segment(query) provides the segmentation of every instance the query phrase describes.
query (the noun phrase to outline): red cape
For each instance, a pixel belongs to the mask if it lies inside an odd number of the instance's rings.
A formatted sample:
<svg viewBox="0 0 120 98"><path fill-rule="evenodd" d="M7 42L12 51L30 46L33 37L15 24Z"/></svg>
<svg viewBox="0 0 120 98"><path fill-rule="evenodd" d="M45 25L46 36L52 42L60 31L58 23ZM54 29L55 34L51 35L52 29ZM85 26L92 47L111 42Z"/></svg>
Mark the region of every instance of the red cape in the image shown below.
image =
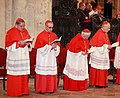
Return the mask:
<svg viewBox="0 0 120 98"><path fill-rule="evenodd" d="M34 48L37 48L35 49L40 48L46 45L46 44L50 45L49 44L56 39L58 39L57 35L56 34L52 32L47 32L45 29L43 32L39 33L39 35L37 37ZM60 45L59 41L57 44L60 46Z"/></svg>
<svg viewBox="0 0 120 98"><path fill-rule="evenodd" d="M22 32L21 32L15 27L11 28L6 34L5 43L5 47L9 47L10 46L15 42L17 43L18 41L28 39L30 38L30 36L27 30L24 28ZM18 46L18 45L17 44L17 46Z"/></svg>
<svg viewBox="0 0 120 98"><path fill-rule="evenodd" d="M92 38L90 41L90 45L93 46L100 47L104 45L105 44L106 44L110 45L110 41L107 33L106 33L101 29L100 28Z"/></svg>
<svg viewBox="0 0 120 98"><path fill-rule="evenodd" d="M89 44L88 39L83 39L83 38L80 33L76 35L70 42L68 46L68 50L72 52L77 53L83 51L88 51L89 47Z"/></svg>

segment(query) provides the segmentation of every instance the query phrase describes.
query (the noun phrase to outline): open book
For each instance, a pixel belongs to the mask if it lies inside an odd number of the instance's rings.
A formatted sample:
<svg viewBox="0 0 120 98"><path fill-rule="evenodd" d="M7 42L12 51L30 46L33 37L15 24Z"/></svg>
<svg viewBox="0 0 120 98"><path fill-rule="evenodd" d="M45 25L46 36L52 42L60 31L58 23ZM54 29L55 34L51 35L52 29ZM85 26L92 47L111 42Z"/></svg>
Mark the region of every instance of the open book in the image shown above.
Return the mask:
<svg viewBox="0 0 120 98"><path fill-rule="evenodd" d="M51 42L51 44L56 43L61 41L62 35L59 39L55 39L55 40Z"/></svg>
<svg viewBox="0 0 120 98"><path fill-rule="evenodd" d="M119 46L119 42L116 42L112 44L112 47L116 47Z"/></svg>
<svg viewBox="0 0 120 98"><path fill-rule="evenodd" d="M27 43L28 43L33 41L34 39L33 35L30 39L27 39L22 42Z"/></svg>

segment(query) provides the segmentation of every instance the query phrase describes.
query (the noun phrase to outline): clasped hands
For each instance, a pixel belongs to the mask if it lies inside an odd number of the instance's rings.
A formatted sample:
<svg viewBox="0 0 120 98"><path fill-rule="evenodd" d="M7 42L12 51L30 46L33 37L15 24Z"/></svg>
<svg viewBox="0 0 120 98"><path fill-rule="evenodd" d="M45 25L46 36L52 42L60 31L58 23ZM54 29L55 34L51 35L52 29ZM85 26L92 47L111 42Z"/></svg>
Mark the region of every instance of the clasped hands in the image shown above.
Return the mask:
<svg viewBox="0 0 120 98"><path fill-rule="evenodd" d="M82 55L87 55L89 53L87 52L82 51Z"/></svg>
<svg viewBox="0 0 120 98"><path fill-rule="evenodd" d="M108 45L108 49L111 49L112 47L112 45Z"/></svg>

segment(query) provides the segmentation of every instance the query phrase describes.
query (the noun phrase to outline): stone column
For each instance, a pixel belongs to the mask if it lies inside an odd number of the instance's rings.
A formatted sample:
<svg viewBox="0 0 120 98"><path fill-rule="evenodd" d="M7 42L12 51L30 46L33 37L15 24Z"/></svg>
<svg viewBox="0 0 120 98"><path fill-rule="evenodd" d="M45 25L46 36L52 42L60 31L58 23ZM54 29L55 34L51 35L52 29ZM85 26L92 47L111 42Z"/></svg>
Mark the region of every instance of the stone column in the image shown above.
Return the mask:
<svg viewBox="0 0 120 98"><path fill-rule="evenodd" d="M0 9L0 47L4 47L5 39L5 27L6 29L5 24L5 20L6 22L5 17L6 17L5 14L5 9L6 11L5 6L5 0L0 0L0 6L1 4Z"/></svg>
<svg viewBox="0 0 120 98"><path fill-rule="evenodd" d="M12 8L13 0L5 0L5 6L6 4L5 9L6 9L5 12L5 22L4 20L5 24L5 31L9 30L13 25L13 19L12 21L13 14L12 16L13 10L13 6Z"/></svg>
<svg viewBox="0 0 120 98"><path fill-rule="evenodd" d="M11 28L15 25L15 20L19 17L23 18L24 19L26 23L26 27L28 30L30 34L31 35L36 37L40 31L41 32L44 28L44 24L47 19L52 19L52 0L0 0L1 7L0 10L0 39L1 39L0 43L0 47L4 47L5 33Z"/></svg>

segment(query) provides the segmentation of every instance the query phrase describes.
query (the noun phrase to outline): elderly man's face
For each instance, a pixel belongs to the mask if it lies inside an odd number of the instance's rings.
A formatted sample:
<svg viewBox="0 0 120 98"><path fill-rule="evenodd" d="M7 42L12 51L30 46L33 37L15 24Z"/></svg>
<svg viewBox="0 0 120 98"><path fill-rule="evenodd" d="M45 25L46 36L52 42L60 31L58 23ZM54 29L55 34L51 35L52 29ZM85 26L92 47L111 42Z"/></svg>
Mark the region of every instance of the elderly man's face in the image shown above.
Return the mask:
<svg viewBox="0 0 120 98"><path fill-rule="evenodd" d="M107 33L109 30L110 32L110 24L109 23L104 25L103 24L102 30L103 28L103 31Z"/></svg>
<svg viewBox="0 0 120 98"><path fill-rule="evenodd" d="M16 25L17 29L21 31L25 28L25 23L23 22L19 23L21 24Z"/></svg>
<svg viewBox="0 0 120 98"><path fill-rule="evenodd" d="M47 23L45 28L47 28L45 29L49 32L52 32L54 24L53 26L53 23Z"/></svg>
<svg viewBox="0 0 120 98"><path fill-rule="evenodd" d="M83 10L85 10L85 4L83 4L82 9Z"/></svg>
<svg viewBox="0 0 120 98"><path fill-rule="evenodd" d="M90 37L91 33L83 33L82 36L84 39L88 39Z"/></svg>

